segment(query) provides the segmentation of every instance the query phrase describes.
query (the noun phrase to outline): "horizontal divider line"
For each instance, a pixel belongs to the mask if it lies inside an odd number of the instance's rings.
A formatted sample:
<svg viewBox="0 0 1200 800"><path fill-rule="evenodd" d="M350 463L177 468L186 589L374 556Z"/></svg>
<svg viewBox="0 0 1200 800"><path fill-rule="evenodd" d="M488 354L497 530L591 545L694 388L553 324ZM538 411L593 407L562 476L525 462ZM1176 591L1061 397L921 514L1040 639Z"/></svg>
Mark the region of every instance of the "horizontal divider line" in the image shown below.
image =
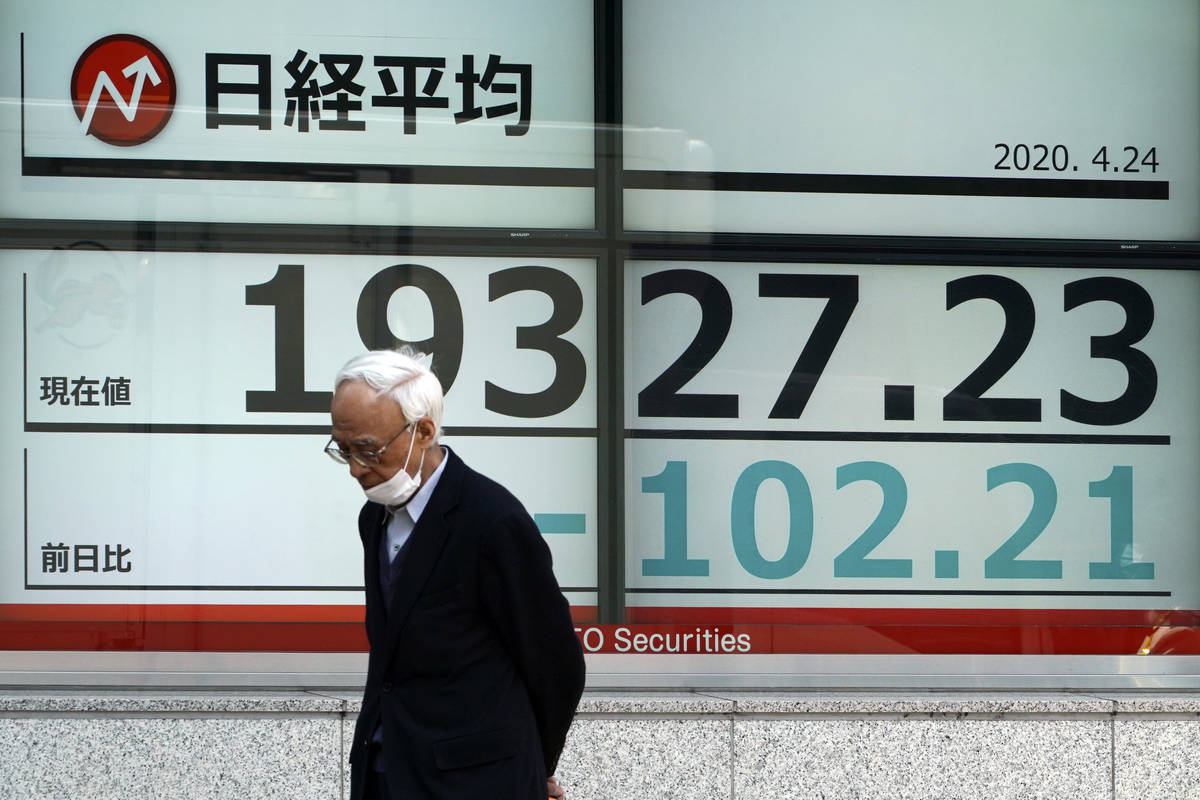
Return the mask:
<svg viewBox="0 0 1200 800"><path fill-rule="evenodd" d="M330 425L234 424L121 423L63 423L25 422L25 432L46 433L111 433L166 434L300 435L330 435ZM447 426L441 430L445 436L544 437L574 437L578 438L597 437L597 428L548 427Z"/></svg>
<svg viewBox="0 0 1200 800"><path fill-rule="evenodd" d="M788 193L847 193L860 194L1037 197L1169 200L1169 182L1160 180L1137 180L1121 179L922 176L844 174L627 170L622 173L624 189L779 192Z"/></svg>
<svg viewBox="0 0 1200 800"><path fill-rule="evenodd" d="M364 592L364 586L307 586L301 585L279 586L229 585L140 585L118 584L107 585L97 584L63 584L59 585L43 584L26 584L25 590L47 590L82 591L86 590L109 591L252 591L257 592L308 591L331 592Z"/></svg>
<svg viewBox="0 0 1200 800"><path fill-rule="evenodd" d="M1170 435L1111 434L1071 434L938 432L869 431L732 430L702 429L643 429L625 429L625 437L629 439L657 439L736 440L902 442L951 443L1019 443L1044 444L1164 445L1170 445Z"/></svg>
<svg viewBox="0 0 1200 800"><path fill-rule="evenodd" d="M964 596L1026 596L1099 597L1171 597L1171 591L1061 590L935 590L913 589L738 589L712 588L657 588L626 588L626 594L630 594L753 595L865 595Z"/></svg>
<svg viewBox="0 0 1200 800"><path fill-rule="evenodd" d="M54 177L282 181L387 184L436 184L445 185L595 188L595 169L580 168L370 164L168 159L138 159L26 156L22 160L23 176Z"/></svg>
<svg viewBox="0 0 1200 800"><path fill-rule="evenodd" d="M242 591L265 592L300 591L327 592L364 592L364 586L306 586L300 585L284 586L226 585L134 585L66 584L59 585L37 584L26 584L25 590L104 591ZM560 587L560 592L598 592L598 587Z"/></svg>

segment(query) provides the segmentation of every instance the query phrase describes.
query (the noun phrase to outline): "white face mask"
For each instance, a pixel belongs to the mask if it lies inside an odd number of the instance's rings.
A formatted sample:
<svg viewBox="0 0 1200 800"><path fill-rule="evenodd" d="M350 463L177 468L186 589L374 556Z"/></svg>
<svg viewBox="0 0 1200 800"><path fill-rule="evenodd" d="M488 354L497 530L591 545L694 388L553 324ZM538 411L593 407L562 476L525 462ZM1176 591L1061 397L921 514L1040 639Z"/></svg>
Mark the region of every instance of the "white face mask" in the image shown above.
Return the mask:
<svg viewBox="0 0 1200 800"><path fill-rule="evenodd" d="M419 488L421 483L420 476L425 452L422 451L417 473L418 477L414 479L407 471L407 466L410 459L416 436L415 429L410 440L410 447L404 466L391 478L380 484L364 489L365 494L368 500L387 506L401 506L408 502Z"/></svg>

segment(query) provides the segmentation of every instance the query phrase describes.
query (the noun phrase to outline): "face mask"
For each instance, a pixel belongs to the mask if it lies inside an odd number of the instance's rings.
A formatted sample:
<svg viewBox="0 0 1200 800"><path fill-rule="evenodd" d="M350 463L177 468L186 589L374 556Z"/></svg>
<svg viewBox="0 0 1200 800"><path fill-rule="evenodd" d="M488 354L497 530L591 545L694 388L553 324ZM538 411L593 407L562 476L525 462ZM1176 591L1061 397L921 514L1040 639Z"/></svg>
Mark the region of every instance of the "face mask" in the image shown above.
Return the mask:
<svg viewBox="0 0 1200 800"><path fill-rule="evenodd" d="M368 500L387 506L401 506L408 502L420 486L421 467L423 467L424 451L422 451L418 472L418 478L414 479L407 470L416 436L414 430L414 434L410 439L410 448L404 466L391 478L380 484L364 489L365 494Z"/></svg>

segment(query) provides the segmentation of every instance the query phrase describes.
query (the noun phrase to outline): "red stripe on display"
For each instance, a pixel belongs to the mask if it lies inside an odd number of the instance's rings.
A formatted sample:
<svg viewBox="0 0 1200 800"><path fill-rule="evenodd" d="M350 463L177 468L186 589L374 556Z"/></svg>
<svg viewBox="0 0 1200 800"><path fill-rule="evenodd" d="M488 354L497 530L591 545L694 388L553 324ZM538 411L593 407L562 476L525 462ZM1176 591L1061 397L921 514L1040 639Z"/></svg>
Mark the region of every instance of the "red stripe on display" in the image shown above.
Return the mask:
<svg viewBox="0 0 1200 800"><path fill-rule="evenodd" d="M212 605L190 604L141 605L103 604L0 604L0 650L152 651L241 652L363 652L368 649L363 624L364 606L338 605ZM598 618L596 606L576 606L570 610L576 624L588 624Z"/></svg>
<svg viewBox="0 0 1200 800"><path fill-rule="evenodd" d="M1200 654L1200 612L1185 610L886 609L781 609L644 607L627 609L629 625L595 625L596 606L572 607L572 614L587 651L612 653L891 654L1073 654L1077 655ZM367 647L358 606L137 605L0 605L0 650L24 650L255 652L363 652Z"/></svg>
<svg viewBox="0 0 1200 800"><path fill-rule="evenodd" d="M363 652L368 648L362 623L336 623L136 622L20 622L0 621L0 650L138 651L273 652Z"/></svg>

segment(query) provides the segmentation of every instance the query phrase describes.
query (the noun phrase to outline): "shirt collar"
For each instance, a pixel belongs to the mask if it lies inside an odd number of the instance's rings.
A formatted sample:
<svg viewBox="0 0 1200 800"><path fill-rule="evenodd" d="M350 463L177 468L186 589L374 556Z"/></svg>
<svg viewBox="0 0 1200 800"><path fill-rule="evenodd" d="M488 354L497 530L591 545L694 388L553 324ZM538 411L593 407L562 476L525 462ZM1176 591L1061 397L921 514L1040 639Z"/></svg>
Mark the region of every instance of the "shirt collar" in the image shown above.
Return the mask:
<svg viewBox="0 0 1200 800"><path fill-rule="evenodd" d="M425 509L445 467L448 459L446 448L439 445L442 453L442 458L438 466L427 481L423 482L410 501L404 507L415 524Z"/></svg>

